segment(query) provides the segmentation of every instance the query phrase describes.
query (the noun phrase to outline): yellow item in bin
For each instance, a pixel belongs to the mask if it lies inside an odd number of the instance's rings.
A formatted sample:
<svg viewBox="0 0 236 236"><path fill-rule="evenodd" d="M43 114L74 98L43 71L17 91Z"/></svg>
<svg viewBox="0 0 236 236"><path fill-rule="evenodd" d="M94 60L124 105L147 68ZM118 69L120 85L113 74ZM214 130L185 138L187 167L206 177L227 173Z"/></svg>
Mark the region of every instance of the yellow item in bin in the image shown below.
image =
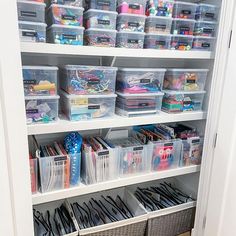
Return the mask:
<svg viewBox="0 0 236 236"><path fill-rule="evenodd" d="M46 91L44 90L50 91L51 96L52 95L56 93L56 87L55 83L51 83L48 81L40 81L40 83L36 85L32 85L32 89L35 91L44 91L42 90Z"/></svg>

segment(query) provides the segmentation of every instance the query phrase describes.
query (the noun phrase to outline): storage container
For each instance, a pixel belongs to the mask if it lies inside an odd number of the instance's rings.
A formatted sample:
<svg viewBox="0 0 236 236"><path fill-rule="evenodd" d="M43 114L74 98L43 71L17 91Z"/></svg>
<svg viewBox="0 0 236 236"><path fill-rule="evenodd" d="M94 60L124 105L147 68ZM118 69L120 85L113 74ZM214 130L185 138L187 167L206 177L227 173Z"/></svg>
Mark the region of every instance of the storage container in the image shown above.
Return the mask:
<svg viewBox="0 0 236 236"><path fill-rule="evenodd" d="M195 19L196 12L197 8L197 4L187 2L177 1L174 4L173 14L173 18L177 18L190 19Z"/></svg>
<svg viewBox="0 0 236 236"><path fill-rule="evenodd" d="M90 66L67 65L66 65L61 76L60 85L62 89L66 91L70 94L80 95L91 94L110 94L115 92L115 85L117 68L115 67Z"/></svg>
<svg viewBox="0 0 236 236"><path fill-rule="evenodd" d="M195 20L178 19L174 19L172 23L172 28L171 33L175 35L193 35L194 28L195 24Z"/></svg>
<svg viewBox="0 0 236 236"><path fill-rule="evenodd" d="M25 106L26 112L27 124L43 123L47 123L55 121L58 119L58 104L59 96L28 96L26 97L25 98Z"/></svg>
<svg viewBox="0 0 236 236"><path fill-rule="evenodd" d="M167 112L169 113L195 111L201 111L203 102L204 96L206 92L205 91L187 92L164 90L165 94L163 98L162 105L162 110Z"/></svg>
<svg viewBox="0 0 236 236"><path fill-rule="evenodd" d="M37 158L31 158L29 159L30 169L31 185L31 190L32 194L33 194L37 193L38 189L38 162Z"/></svg>
<svg viewBox="0 0 236 236"><path fill-rule="evenodd" d="M51 95L53 96L57 94L57 79L58 69L57 67L45 66L23 66L22 69L23 74L24 92L25 96L45 96Z"/></svg>
<svg viewBox="0 0 236 236"><path fill-rule="evenodd" d="M118 13L126 13L133 14L144 15L145 13L146 4L146 0L126 0L128 1L122 0L118 0L117 5L118 6L117 9Z"/></svg>
<svg viewBox="0 0 236 236"><path fill-rule="evenodd" d="M116 90L123 93L143 93L158 92L162 90L163 81L165 72L166 71L165 69L151 68L120 68L117 73Z"/></svg>
<svg viewBox="0 0 236 236"><path fill-rule="evenodd" d="M45 10L46 4L39 2L21 1L17 1L17 5L18 19L20 21L24 21L39 22L44 23L45 21Z"/></svg>
<svg viewBox="0 0 236 236"><path fill-rule="evenodd" d="M54 4L65 5L78 7L82 7L82 5L83 1L81 0L47 0L50 2L48 3Z"/></svg>
<svg viewBox="0 0 236 236"><path fill-rule="evenodd" d="M61 108L62 110L69 119L69 120L74 121L87 120L97 118L109 118L113 116L115 111L115 106L116 96L115 94L105 95L69 95L65 92L61 92Z"/></svg>
<svg viewBox="0 0 236 236"><path fill-rule="evenodd" d="M85 0L85 8L88 9L107 10L105 11L116 11L116 0Z"/></svg>
<svg viewBox="0 0 236 236"><path fill-rule="evenodd" d="M199 91L204 90L207 76L209 70L207 69L168 69L165 75L163 87L163 89L172 90L193 91Z"/></svg>
<svg viewBox="0 0 236 236"><path fill-rule="evenodd" d="M172 23L172 18L163 17L155 16L150 16L146 18L145 32L148 33L165 34L170 34Z"/></svg>
<svg viewBox="0 0 236 236"><path fill-rule="evenodd" d="M155 49L170 49L171 35L167 35L163 34L164 35L159 34L147 33L145 36L144 44L144 48Z"/></svg>
<svg viewBox="0 0 236 236"><path fill-rule="evenodd" d="M192 49L193 37L194 36L182 35L176 35L171 37L171 43L170 48L173 50L177 50L188 51Z"/></svg>
<svg viewBox="0 0 236 236"><path fill-rule="evenodd" d="M202 4L198 4L197 10L196 17L197 20L208 21L217 21L219 12L219 7L218 7L214 5L209 4L205 4L201 3Z"/></svg>
<svg viewBox="0 0 236 236"><path fill-rule="evenodd" d="M44 0L24 0L26 1L35 2L44 3Z"/></svg>
<svg viewBox="0 0 236 236"><path fill-rule="evenodd" d="M140 32L144 32L145 22L146 16L140 15L130 14L126 13L122 13L118 15L117 20L117 30L119 31L123 31Z"/></svg>
<svg viewBox="0 0 236 236"><path fill-rule="evenodd" d="M46 42L46 26L48 26L44 23L32 22L23 21L19 21L19 29L20 41L25 42Z"/></svg>
<svg viewBox="0 0 236 236"><path fill-rule="evenodd" d="M116 93L119 95L117 99L116 106L116 113L122 116L133 117L143 115L155 114L161 109L162 99L164 94L159 92L159 93L136 94L128 94Z"/></svg>
<svg viewBox="0 0 236 236"><path fill-rule="evenodd" d="M85 44L89 46L108 47L115 47L116 39L116 30L98 29L91 28L86 30L85 29L85 34L84 41L85 39Z"/></svg>
<svg viewBox="0 0 236 236"><path fill-rule="evenodd" d="M80 7L66 6L64 5L52 4L49 8L47 13L48 21L51 24L65 25L76 26L83 26L83 11L84 9Z"/></svg>
<svg viewBox="0 0 236 236"><path fill-rule="evenodd" d="M117 32L116 45L116 47L123 48L129 48L138 49L143 48L144 42L144 33L136 32Z"/></svg>
<svg viewBox="0 0 236 236"><path fill-rule="evenodd" d="M172 0L164 0L158 1L160 0L155 1L149 0L147 2L146 11L146 15L149 16L160 16L167 17L171 18L172 16L174 1Z"/></svg>
<svg viewBox="0 0 236 236"><path fill-rule="evenodd" d="M83 39L84 29L83 27L71 26L61 25L53 24L48 30L48 41L51 43L59 44L74 45L78 45L82 46L83 44Z"/></svg>
<svg viewBox="0 0 236 236"><path fill-rule="evenodd" d="M215 42L215 38L213 37L208 37L196 36L195 38L194 36L193 43L193 47L192 45L193 50L199 50L208 51L212 51L214 50Z"/></svg>
<svg viewBox="0 0 236 236"><path fill-rule="evenodd" d="M213 22L201 21L196 21L194 29L194 35L196 36L213 37L215 36L217 28L217 23Z"/></svg>
<svg viewBox="0 0 236 236"><path fill-rule="evenodd" d="M116 28L116 24L117 12L115 12L100 10L90 9L84 13L84 26L87 28L93 28L108 29L115 30Z"/></svg>

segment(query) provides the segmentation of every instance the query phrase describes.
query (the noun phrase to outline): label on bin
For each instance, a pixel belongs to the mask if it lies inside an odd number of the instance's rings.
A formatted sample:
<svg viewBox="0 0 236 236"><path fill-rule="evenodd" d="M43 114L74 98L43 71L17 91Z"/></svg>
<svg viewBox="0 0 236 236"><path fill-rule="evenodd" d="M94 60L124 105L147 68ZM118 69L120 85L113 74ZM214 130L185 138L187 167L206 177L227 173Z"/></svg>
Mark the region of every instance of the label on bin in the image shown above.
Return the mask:
<svg viewBox="0 0 236 236"><path fill-rule="evenodd" d="M202 42L202 47L205 48L209 48L210 47L210 43L208 43L204 42L203 44Z"/></svg>
<svg viewBox="0 0 236 236"><path fill-rule="evenodd" d="M171 146L173 146L173 143L164 143L164 147Z"/></svg>
<svg viewBox="0 0 236 236"><path fill-rule="evenodd" d="M178 45L181 46L188 46L190 45L186 42L178 42Z"/></svg>
<svg viewBox="0 0 236 236"><path fill-rule="evenodd" d="M26 17L37 17L37 13L36 12L28 11L21 11L20 14L21 12L21 16Z"/></svg>
<svg viewBox="0 0 236 236"><path fill-rule="evenodd" d="M129 4L129 8L131 9L138 10L140 9L140 5L138 4Z"/></svg>
<svg viewBox="0 0 236 236"><path fill-rule="evenodd" d="M146 83L144 84L149 83L152 81L149 79L140 79L140 83Z"/></svg>
<svg viewBox="0 0 236 236"><path fill-rule="evenodd" d="M98 24L106 25L110 25L110 20L104 20L98 19L97 22L98 20Z"/></svg>
<svg viewBox="0 0 236 236"><path fill-rule="evenodd" d="M67 160L67 156L58 156L60 157L55 157L54 160L55 162L66 161ZM62 162L61 164L63 164Z"/></svg>
<svg viewBox="0 0 236 236"><path fill-rule="evenodd" d="M135 147L134 146L133 151L139 151L143 150L143 146L137 146L139 147Z"/></svg>
<svg viewBox="0 0 236 236"><path fill-rule="evenodd" d="M104 156L109 155L109 150L105 151L98 152L98 156Z"/></svg>
<svg viewBox="0 0 236 236"><path fill-rule="evenodd" d="M139 27L141 25L137 22L128 22L128 26L131 27Z"/></svg>
<svg viewBox="0 0 236 236"><path fill-rule="evenodd" d="M98 37L97 39L97 43L105 43L110 42L110 38L106 37Z"/></svg>
<svg viewBox="0 0 236 236"><path fill-rule="evenodd" d="M77 99L71 99L71 105L88 105L88 98L79 98Z"/></svg>
<svg viewBox="0 0 236 236"><path fill-rule="evenodd" d="M38 109L26 109L26 114L34 114L38 113Z"/></svg>
<svg viewBox="0 0 236 236"><path fill-rule="evenodd" d="M62 34L63 39L74 40L76 40L76 35L66 34Z"/></svg>
<svg viewBox="0 0 236 236"><path fill-rule="evenodd" d="M181 26L180 29L180 31L188 31L189 33L190 29L190 28L185 26Z"/></svg>
<svg viewBox="0 0 236 236"><path fill-rule="evenodd" d="M148 103L138 103L138 106L142 107L146 107L150 104Z"/></svg>
<svg viewBox="0 0 236 236"><path fill-rule="evenodd" d="M133 44L138 44L138 40L134 39L128 39L128 43Z"/></svg>
<svg viewBox="0 0 236 236"><path fill-rule="evenodd" d="M215 14L214 13L206 12L205 15L205 17L210 18L214 18Z"/></svg>
<svg viewBox="0 0 236 236"><path fill-rule="evenodd" d="M211 28L203 28L203 33L209 33L209 34L213 32L213 29Z"/></svg>
<svg viewBox="0 0 236 236"><path fill-rule="evenodd" d="M163 30L167 28L168 27L164 24L156 24L155 28L158 29L163 29Z"/></svg>
<svg viewBox="0 0 236 236"><path fill-rule="evenodd" d="M22 31L22 36L27 37L36 37L37 36L37 32L33 31Z"/></svg>
<svg viewBox="0 0 236 236"><path fill-rule="evenodd" d="M167 7L157 7L157 11L165 12L169 9Z"/></svg>
<svg viewBox="0 0 236 236"><path fill-rule="evenodd" d="M36 84L36 80L23 80L24 85L35 85Z"/></svg>
<svg viewBox="0 0 236 236"><path fill-rule="evenodd" d="M100 105L89 105L88 108L90 110L95 110L100 109Z"/></svg>
<svg viewBox="0 0 236 236"><path fill-rule="evenodd" d="M191 143L194 144L200 143L200 139L198 138L194 139L192 139Z"/></svg>
<svg viewBox="0 0 236 236"><path fill-rule="evenodd" d="M110 6L111 4L111 2L107 0L97 0L97 5L100 6Z"/></svg>
<svg viewBox="0 0 236 236"><path fill-rule="evenodd" d="M189 10L183 10L180 12L184 15L190 15L191 13L191 11Z"/></svg>
<svg viewBox="0 0 236 236"><path fill-rule="evenodd" d="M156 45L165 46L166 45L166 41L161 40L157 40L156 43Z"/></svg>
<svg viewBox="0 0 236 236"><path fill-rule="evenodd" d="M65 20L70 20L74 21L76 17L72 15L62 15L62 19Z"/></svg>
<svg viewBox="0 0 236 236"><path fill-rule="evenodd" d="M195 84L196 82L196 80L194 79L187 79L186 82L190 84Z"/></svg>

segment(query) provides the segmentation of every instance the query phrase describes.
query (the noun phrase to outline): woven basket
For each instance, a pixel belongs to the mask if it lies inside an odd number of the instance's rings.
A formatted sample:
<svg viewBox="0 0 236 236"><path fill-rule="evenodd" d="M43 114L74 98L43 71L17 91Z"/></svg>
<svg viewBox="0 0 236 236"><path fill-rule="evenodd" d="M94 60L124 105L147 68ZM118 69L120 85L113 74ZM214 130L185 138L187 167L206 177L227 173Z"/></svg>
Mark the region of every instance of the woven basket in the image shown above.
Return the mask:
<svg viewBox="0 0 236 236"><path fill-rule="evenodd" d="M170 214L160 216L149 219L148 222L146 232L146 236L175 236L185 232L190 231L193 227L195 215L195 207L180 211Z"/></svg>

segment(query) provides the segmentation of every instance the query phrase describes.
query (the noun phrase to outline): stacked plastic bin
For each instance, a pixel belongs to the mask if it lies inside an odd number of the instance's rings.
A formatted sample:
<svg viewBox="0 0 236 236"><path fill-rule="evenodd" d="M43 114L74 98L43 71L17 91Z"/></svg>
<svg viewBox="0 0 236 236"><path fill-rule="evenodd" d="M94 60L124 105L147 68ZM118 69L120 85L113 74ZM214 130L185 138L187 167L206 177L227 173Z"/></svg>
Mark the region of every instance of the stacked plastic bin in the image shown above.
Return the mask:
<svg viewBox="0 0 236 236"><path fill-rule="evenodd" d="M48 37L48 42L57 44L76 45L83 45L83 36L84 32L83 23L83 13L84 9L82 7L82 0L49 0L49 3L47 11L47 19L49 27L47 31Z"/></svg>
<svg viewBox="0 0 236 236"><path fill-rule="evenodd" d="M46 33L45 14L45 9L46 5L44 4L44 0L36 0L26 1L28 0L22 1L18 0L17 3L17 8L19 24L19 32L20 40L23 42L46 42Z"/></svg>
<svg viewBox="0 0 236 236"><path fill-rule="evenodd" d="M85 7L87 11L84 14L84 25L86 29L85 34L85 45L93 46L106 47L115 47L116 35L116 20L117 16L116 7L116 0L85 0Z"/></svg>

